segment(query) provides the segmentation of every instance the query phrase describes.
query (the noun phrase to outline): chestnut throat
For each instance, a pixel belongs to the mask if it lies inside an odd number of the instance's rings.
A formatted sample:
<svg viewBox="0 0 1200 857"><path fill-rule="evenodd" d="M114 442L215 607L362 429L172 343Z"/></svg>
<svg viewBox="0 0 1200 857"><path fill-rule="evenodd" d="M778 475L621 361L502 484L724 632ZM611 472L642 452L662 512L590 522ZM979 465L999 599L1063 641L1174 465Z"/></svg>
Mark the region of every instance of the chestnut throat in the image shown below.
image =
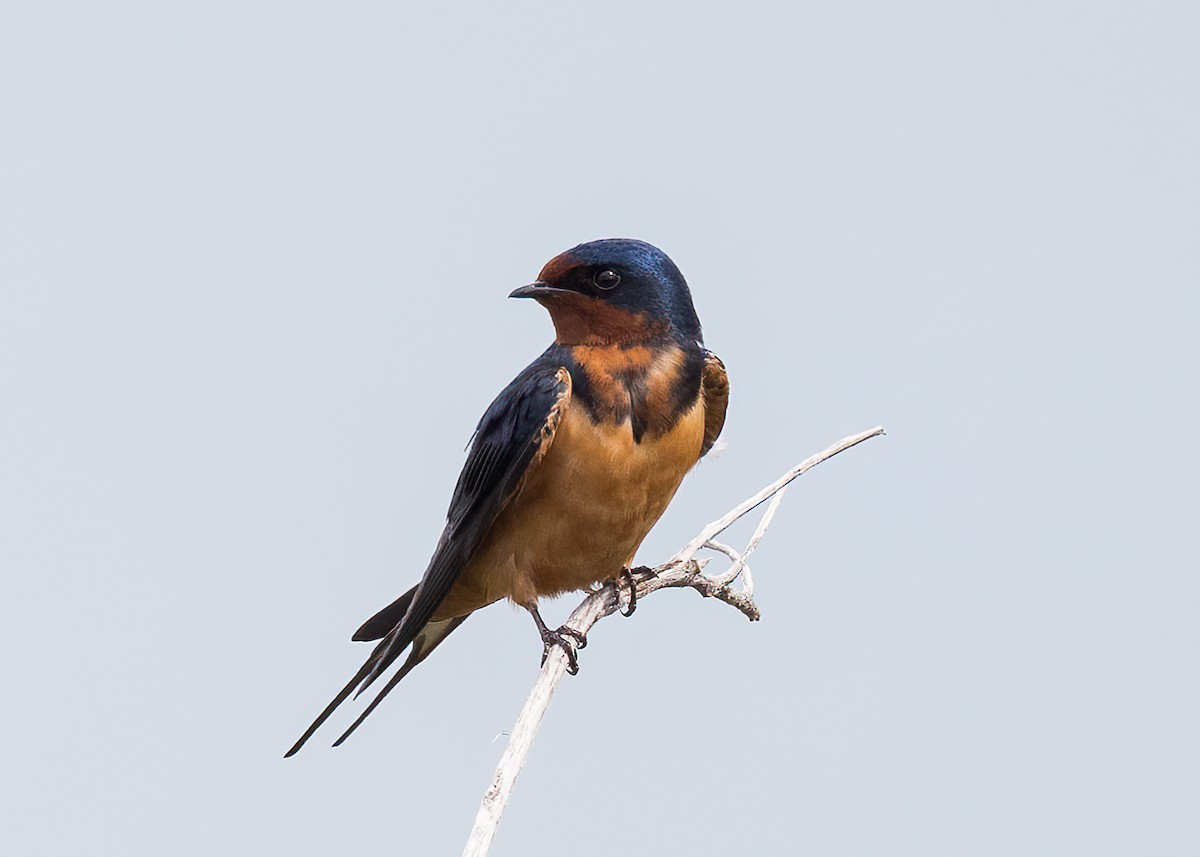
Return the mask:
<svg viewBox="0 0 1200 857"><path fill-rule="evenodd" d="M599 346L646 343L668 336L671 327L666 319L654 319L644 314L612 306L602 301L575 293L555 294L543 303L550 314L556 333L556 344L569 347L578 345Z"/></svg>

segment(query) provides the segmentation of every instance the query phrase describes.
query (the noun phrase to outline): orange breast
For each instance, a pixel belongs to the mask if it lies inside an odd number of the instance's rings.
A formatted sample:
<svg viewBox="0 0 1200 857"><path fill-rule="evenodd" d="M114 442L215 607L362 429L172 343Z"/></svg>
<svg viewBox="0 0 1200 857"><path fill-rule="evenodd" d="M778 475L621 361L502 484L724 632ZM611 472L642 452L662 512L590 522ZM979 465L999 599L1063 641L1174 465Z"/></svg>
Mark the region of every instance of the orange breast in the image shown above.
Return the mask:
<svg viewBox="0 0 1200 857"><path fill-rule="evenodd" d="M595 422L577 402L566 409L549 450L527 477L518 495L506 506L478 553L439 612L440 616L459 615L507 596L519 604L581 588L614 576L633 559L634 553L666 508L688 470L698 461L704 436L704 407L699 399L665 434L646 435L636 444L629 419L619 423Z"/></svg>

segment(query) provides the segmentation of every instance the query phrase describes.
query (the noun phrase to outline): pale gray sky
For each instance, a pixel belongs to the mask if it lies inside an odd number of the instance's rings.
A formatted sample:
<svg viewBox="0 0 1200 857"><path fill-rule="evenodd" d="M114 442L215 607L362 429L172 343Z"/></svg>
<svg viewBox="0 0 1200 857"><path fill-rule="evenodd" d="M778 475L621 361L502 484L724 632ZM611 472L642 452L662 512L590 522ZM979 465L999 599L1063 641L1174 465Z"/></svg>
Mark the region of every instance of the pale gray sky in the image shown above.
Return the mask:
<svg viewBox="0 0 1200 857"><path fill-rule="evenodd" d="M710 345L726 360L734 387L724 454L692 475L639 558L662 560L703 524L801 458L842 436L883 422L890 434L820 467L792 490L755 564L762 623L684 592L655 595L632 620L606 620L554 702L492 853L650 854L1195 855L1200 849L1200 745L1197 398L1200 204L1199 13L1187 3L498 4L9 2L0 15L0 535L5 693L0 760L5 854L457 854L537 663L540 648L528 617L501 604L476 615L338 751L318 739L292 761L280 755L366 654L348 634L422 573L475 421L499 388L546 345L552 330L541 308L504 298L559 250L599 236L637 236L665 248L689 278Z"/></svg>

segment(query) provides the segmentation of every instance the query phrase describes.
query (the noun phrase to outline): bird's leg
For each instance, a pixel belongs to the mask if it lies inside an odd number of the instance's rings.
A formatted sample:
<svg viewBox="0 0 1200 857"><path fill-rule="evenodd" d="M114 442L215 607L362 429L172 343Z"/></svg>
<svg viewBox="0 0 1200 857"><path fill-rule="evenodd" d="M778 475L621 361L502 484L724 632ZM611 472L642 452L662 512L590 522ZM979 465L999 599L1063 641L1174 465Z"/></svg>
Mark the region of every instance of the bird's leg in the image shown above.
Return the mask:
<svg viewBox="0 0 1200 857"><path fill-rule="evenodd" d="M646 566L641 566L636 568L623 568L618 578L618 593L621 586L627 584L629 588L629 597L628 610L620 610L622 616L629 617L634 613L637 607L637 581L635 576L644 574L653 577L657 576L654 570Z"/></svg>
<svg viewBox="0 0 1200 857"><path fill-rule="evenodd" d="M577 674L579 669L576 650L586 647L587 641L584 633L565 625L561 626L556 630L550 630L545 623L535 603L522 605L532 616L538 629L544 646L541 666L545 664L551 645L556 645L563 649L568 661L567 670L571 675ZM568 636L576 642L574 646L566 640Z"/></svg>

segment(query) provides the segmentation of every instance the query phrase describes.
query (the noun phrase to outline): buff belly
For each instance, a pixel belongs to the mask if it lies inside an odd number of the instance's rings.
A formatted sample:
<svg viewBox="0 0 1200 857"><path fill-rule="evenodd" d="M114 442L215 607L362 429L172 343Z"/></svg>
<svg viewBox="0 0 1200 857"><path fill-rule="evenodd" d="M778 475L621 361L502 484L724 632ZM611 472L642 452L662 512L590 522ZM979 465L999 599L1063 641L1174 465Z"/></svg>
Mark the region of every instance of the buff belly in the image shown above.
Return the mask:
<svg viewBox="0 0 1200 857"><path fill-rule="evenodd" d="M619 574L665 510L684 477L699 457L704 435L704 408L700 400L669 431L657 436L644 435L636 444L629 421L618 424L595 423L582 407L568 408L544 457L530 470L519 492L501 513L481 548L438 611L439 618L465 614L507 596L519 604L534 604L540 596L551 596L583 588Z"/></svg>

